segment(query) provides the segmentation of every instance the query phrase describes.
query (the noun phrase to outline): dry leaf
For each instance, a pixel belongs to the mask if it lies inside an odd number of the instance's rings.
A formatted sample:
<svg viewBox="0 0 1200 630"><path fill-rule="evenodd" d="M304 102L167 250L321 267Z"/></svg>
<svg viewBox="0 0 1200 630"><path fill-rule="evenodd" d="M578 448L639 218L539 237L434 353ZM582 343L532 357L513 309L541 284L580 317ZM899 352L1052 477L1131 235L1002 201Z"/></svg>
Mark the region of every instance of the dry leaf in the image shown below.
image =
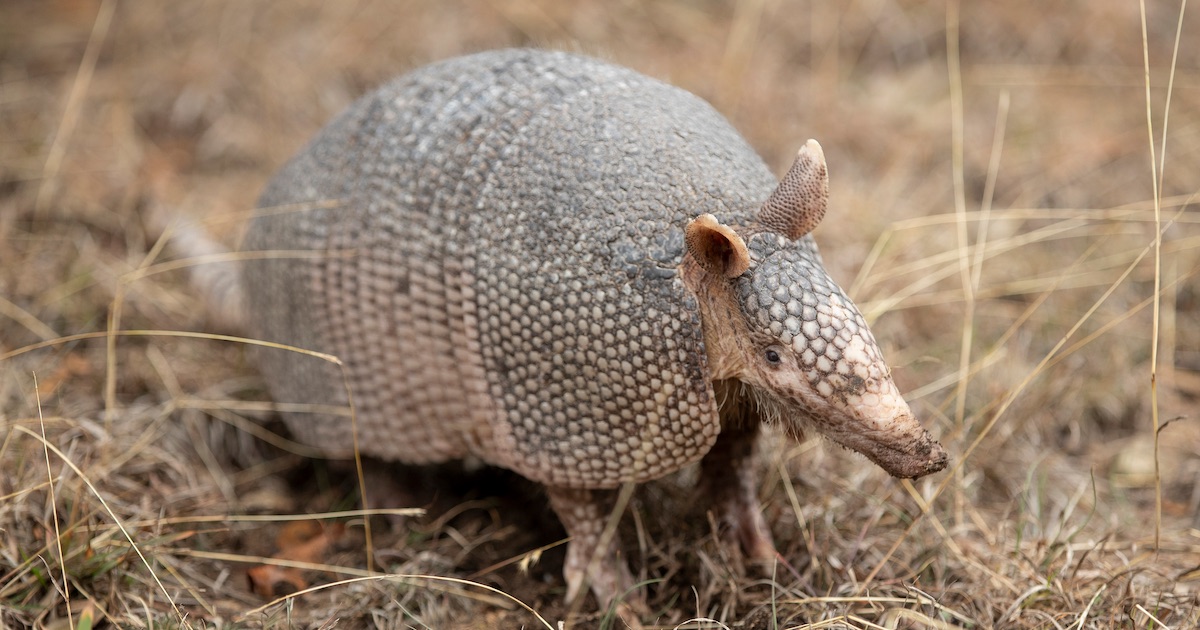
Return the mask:
<svg viewBox="0 0 1200 630"><path fill-rule="evenodd" d="M341 522L328 525L309 520L290 522L281 529L276 541L279 551L271 557L278 559L311 564L321 564L328 549L333 546L344 533L345 527ZM302 569L271 564L263 564L252 568L248 572L251 589L262 597L276 597L308 588Z"/></svg>

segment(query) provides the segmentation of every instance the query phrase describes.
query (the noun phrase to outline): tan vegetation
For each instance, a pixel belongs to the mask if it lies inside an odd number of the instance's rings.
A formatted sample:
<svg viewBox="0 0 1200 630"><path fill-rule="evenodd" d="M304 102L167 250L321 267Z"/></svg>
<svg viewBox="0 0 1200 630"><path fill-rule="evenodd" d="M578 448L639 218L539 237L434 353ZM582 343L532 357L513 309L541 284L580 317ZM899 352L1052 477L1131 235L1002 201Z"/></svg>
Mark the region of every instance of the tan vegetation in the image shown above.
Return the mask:
<svg viewBox="0 0 1200 630"><path fill-rule="evenodd" d="M372 517L374 561L389 577L368 576L362 514L328 514L317 543L283 543L290 516L357 508L356 475L269 434L270 406L238 343L194 336L107 331L214 331L150 225L156 211L196 216L231 244L268 176L330 117L370 87L421 63L490 47L537 45L597 54L687 88L714 102L780 172L807 137L821 140L833 180L829 217L815 233L829 267L867 314L916 412L951 452L954 470L914 483L893 480L859 456L817 441L773 446L760 494L784 562L766 575L743 571L689 494L689 473L638 490L621 531L659 619L666 628L1195 628L1200 622L1200 218L1191 202L1200 185L1200 55L1200 15L1171 2L1108 1L1039 3L788 0L622 2L526 0L327 2L13 0L0 5L0 627L162 626L476 628L599 627L612 619L562 607L562 531L534 487L508 474L448 469L367 476L382 497L404 491L427 515ZM253 591L248 569L291 562L301 585L327 585L276 604ZM269 560L277 548L310 544L298 560Z"/></svg>

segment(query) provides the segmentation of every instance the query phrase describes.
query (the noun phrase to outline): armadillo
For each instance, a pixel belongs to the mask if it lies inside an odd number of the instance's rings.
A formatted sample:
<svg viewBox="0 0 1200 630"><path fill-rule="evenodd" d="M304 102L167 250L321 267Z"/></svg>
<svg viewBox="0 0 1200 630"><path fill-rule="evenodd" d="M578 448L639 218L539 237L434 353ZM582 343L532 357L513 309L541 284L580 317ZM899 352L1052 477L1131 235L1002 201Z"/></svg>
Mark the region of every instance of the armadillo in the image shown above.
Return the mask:
<svg viewBox="0 0 1200 630"><path fill-rule="evenodd" d="M776 425L792 437L809 428L865 456L896 477L917 478L947 465L945 450L913 418L861 313L827 273L810 234L826 212L828 172L820 145L808 140L781 182L728 122L701 98L636 72L584 56L537 50L506 50L455 58L413 71L363 97L326 127L267 184L243 249L275 252L243 263L238 309L253 337L336 355L345 366L277 349L260 350L258 365L276 402L355 406L357 441L346 414L293 411L283 415L297 438L336 456L358 447L362 454L415 465L473 458L540 482L571 538L564 567L569 600L590 589L603 605L629 590L632 580L617 542L600 543L615 487L659 478L694 463L728 533L754 560L777 557L756 496L755 443L763 425Z"/></svg>

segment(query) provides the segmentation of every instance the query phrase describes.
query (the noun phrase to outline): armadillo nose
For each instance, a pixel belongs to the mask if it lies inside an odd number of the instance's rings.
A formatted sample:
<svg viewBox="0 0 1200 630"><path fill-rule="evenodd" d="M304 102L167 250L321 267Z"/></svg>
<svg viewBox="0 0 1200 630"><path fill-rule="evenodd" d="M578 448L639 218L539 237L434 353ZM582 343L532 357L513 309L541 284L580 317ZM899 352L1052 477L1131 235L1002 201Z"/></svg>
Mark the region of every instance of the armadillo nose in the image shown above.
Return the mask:
<svg viewBox="0 0 1200 630"><path fill-rule="evenodd" d="M948 465L949 459L947 454L941 444L932 438L928 431L921 430L921 434L911 448L909 457L902 458L904 462L903 471L893 471L894 476L914 479L943 470Z"/></svg>
<svg viewBox="0 0 1200 630"><path fill-rule="evenodd" d="M923 474L930 474L938 472L946 468L949 462L947 453L939 442L930 439L930 451L927 457L927 461L926 468Z"/></svg>
<svg viewBox="0 0 1200 630"><path fill-rule="evenodd" d="M946 451L914 417L905 404L903 408L885 416L879 413L873 414L876 419L880 416L892 418L887 422L872 421L869 417L856 423L848 423L835 431L831 431L826 434L843 446L860 452L895 478L916 479L945 469L950 461Z"/></svg>
<svg viewBox="0 0 1200 630"><path fill-rule="evenodd" d="M901 478L916 479L945 469L949 461L948 455L940 443L933 439L929 432L919 427L917 435L902 446L897 445L890 448L885 448L876 454L876 462L894 477Z"/></svg>

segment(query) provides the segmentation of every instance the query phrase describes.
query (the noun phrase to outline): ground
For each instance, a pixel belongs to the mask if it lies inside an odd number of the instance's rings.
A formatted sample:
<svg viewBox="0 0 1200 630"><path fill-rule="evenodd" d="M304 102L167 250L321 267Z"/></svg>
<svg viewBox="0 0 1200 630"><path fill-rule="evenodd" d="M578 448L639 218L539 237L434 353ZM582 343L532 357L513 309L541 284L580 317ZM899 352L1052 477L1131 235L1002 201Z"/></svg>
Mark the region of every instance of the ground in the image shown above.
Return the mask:
<svg viewBox="0 0 1200 630"><path fill-rule="evenodd" d="M238 343L176 334L106 335L107 330L221 332L161 245L151 218L162 212L202 218L216 237L233 244L265 180L325 122L370 87L428 61L500 46L541 46L601 56L694 91L722 111L780 174L807 137L822 142L831 171L832 208L815 234L828 267L864 311L915 411L952 454L953 470L913 483L893 480L861 457L817 440L796 444L768 434L759 494L784 562L764 573L745 566L714 534L708 516L689 493L694 470L639 489L620 530L635 573L647 581L654 626L672 628L1192 628L1200 624L1200 283L1200 217L1190 203L1200 187L1200 48L1200 16L1173 3L1120 1L1022 3L790 0L620 2L527 0L329 2L9 0L0 14L0 627L255 627L530 628L613 624L589 600L577 611L563 607L562 532L536 486L488 469L383 470L368 462L370 490L426 508L423 516L371 516L373 559L389 578L367 576L366 532L352 466L312 459L277 434L262 385ZM276 592L327 585L270 606ZM280 553L314 566L289 574Z"/></svg>

